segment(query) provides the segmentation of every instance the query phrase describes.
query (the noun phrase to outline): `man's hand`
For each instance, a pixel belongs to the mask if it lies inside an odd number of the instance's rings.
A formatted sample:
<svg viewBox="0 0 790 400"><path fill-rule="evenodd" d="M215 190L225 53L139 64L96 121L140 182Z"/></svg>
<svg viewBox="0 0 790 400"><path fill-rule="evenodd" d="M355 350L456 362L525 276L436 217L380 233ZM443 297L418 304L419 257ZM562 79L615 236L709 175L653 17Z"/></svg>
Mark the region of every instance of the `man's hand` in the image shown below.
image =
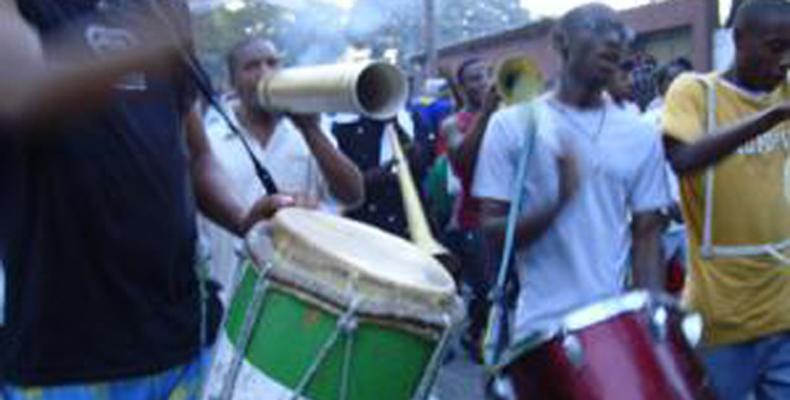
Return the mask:
<svg viewBox="0 0 790 400"><path fill-rule="evenodd" d="M557 165L559 173L559 205L563 205L569 201L577 192L580 184L580 180L577 163L575 158L569 154L565 154L557 159Z"/></svg>
<svg viewBox="0 0 790 400"><path fill-rule="evenodd" d="M696 142L691 144L683 143L668 136L665 140L666 154L673 168L677 174L682 176L694 173L704 168L714 165L737 150L740 146L757 137L770 131L783 122L790 120L790 102L786 101L782 103L745 117L729 125L720 128Z"/></svg>
<svg viewBox="0 0 790 400"><path fill-rule="evenodd" d="M297 201L293 196L287 195L278 194L274 195L265 196L256 202L251 208L243 220L239 229L241 234L245 234L257 223L263 220L272 218L278 210L287 207L291 207L297 205Z"/></svg>
<svg viewBox="0 0 790 400"><path fill-rule="evenodd" d="M297 129L304 134L311 134L315 132L320 131L320 114L293 114L289 113L287 115Z"/></svg>

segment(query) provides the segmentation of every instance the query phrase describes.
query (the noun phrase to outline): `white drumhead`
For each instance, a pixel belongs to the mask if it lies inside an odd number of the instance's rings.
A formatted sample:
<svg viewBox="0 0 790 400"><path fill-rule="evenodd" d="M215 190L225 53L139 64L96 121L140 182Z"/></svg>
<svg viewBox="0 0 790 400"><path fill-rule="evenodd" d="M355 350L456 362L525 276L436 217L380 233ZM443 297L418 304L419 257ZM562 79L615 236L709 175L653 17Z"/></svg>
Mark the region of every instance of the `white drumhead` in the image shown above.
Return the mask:
<svg viewBox="0 0 790 400"><path fill-rule="evenodd" d="M452 278L436 260L409 242L374 227L344 218L320 212L295 208L280 210L274 218L271 230L276 251L299 258L299 252L315 252L307 257L312 258L316 256L329 262L327 266L346 270L350 276L359 275L403 289L415 290L430 295L450 295L454 293L455 287Z"/></svg>

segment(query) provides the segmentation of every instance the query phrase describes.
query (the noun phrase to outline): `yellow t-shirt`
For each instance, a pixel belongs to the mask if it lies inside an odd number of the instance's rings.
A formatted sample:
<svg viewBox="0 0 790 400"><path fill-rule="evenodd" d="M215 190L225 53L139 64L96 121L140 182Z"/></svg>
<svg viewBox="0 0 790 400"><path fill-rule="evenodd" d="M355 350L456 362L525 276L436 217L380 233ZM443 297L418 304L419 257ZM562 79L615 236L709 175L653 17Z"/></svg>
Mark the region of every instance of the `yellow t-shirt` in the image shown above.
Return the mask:
<svg viewBox="0 0 790 400"><path fill-rule="evenodd" d="M681 187L684 212L689 234L690 271L685 296L690 306L702 313L705 323L705 342L709 345L731 344L751 340L768 334L790 330L790 267L782 267L777 258L767 255L732 258L703 258L701 252L705 204L705 172L681 178ZM714 171L711 242L716 246L747 246L781 242L790 236L790 124L786 121L746 144L717 164ZM746 92L726 81L717 74L703 75L687 74L678 78L667 93L663 121L664 133L683 143L693 143L705 136L708 96L701 79L713 80L716 93L716 126L724 127L771 106L790 99L790 87L786 82L770 94L759 95ZM784 257L790 257L785 250Z"/></svg>

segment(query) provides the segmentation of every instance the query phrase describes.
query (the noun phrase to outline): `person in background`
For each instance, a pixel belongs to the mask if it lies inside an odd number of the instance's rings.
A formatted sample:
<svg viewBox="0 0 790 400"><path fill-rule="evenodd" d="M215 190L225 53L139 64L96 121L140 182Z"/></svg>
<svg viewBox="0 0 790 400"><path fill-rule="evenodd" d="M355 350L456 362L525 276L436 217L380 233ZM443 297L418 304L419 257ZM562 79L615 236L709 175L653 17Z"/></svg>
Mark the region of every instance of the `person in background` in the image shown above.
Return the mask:
<svg viewBox="0 0 790 400"><path fill-rule="evenodd" d="M327 126L322 126L318 115L303 115L283 114L262 108L257 98L257 84L280 68L280 60L277 50L271 42L261 37L250 37L236 44L229 50L226 59L231 84L237 96L237 100L226 103L230 115L250 146L254 156L268 171L280 191L293 197L299 205L335 213L357 207L364 199L363 177L358 168L339 149ZM252 207L255 199L267 193L256 174L251 158L244 148L240 137L226 125L225 121L220 120L207 125L210 144L223 168L227 171L244 207ZM203 224L202 231L210 247L212 270L224 288L232 290L241 242L231 233L209 222ZM226 289L222 295L227 296L230 291Z"/></svg>
<svg viewBox="0 0 790 400"><path fill-rule="evenodd" d="M649 53L642 51L637 51L631 58L632 67L630 69L630 79L633 90L633 100L638 107L640 113L647 109L647 105L658 95L657 83L655 79L655 71L657 67L657 63L654 57Z"/></svg>
<svg viewBox="0 0 790 400"><path fill-rule="evenodd" d="M414 138L414 125L408 113L401 110L394 119L387 121L380 121L357 115L339 114L334 116L331 130L341 149L363 173L366 197L360 206L347 210L345 215L353 219L373 225L393 234L408 239L409 236L403 198L396 171L397 165L389 135L394 131L409 162L413 179L418 186L424 171L421 148Z"/></svg>
<svg viewBox="0 0 790 400"><path fill-rule="evenodd" d="M456 106L453 99L451 87L447 80L440 78L434 78L426 80L423 94L412 101L408 109L414 122L416 140L425 153L427 165L432 165L437 157L446 153L447 149L446 141L441 137L440 132L441 125L445 118L452 114Z"/></svg>
<svg viewBox="0 0 790 400"><path fill-rule="evenodd" d="M633 62L624 62L617 70L607 88L607 92L617 105L631 113L639 114L639 108L636 99L635 89L632 80Z"/></svg>
<svg viewBox="0 0 790 400"><path fill-rule="evenodd" d="M674 203L668 210L669 223L663 235L662 239L664 250L664 258L667 264L668 273L666 290L670 293L677 295L681 293L685 281L687 253L686 244L686 230L680 206L680 190L677 176L667 161L667 174L670 191ZM683 58L678 58L663 65L656 70L655 79L659 94L650 103L642 116L645 121L661 129L661 114L663 113L664 97L671 83L681 74L692 70L690 62Z"/></svg>
<svg viewBox="0 0 790 400"><path fill-rule="evenodd" d="M685 295L688 304L702 314L705 323L703 356L711 379L721 399L790 399L790 276L786 269L790 259L790 99L790 86L787 73L790 64L790 3L784 0L755 0L742 3L735 18L734 35L736 50L733 66L723 73L685 74L675 80L667 92L662 120L668 159L680 177L684 216L688 228L690 272Z"/></svg>
<svg viewBox="0 0 790 400"><path fill-rule="evenodd" d="M656 69L654 78L657 86L658 93L647 106L643 114L644 118L653 123L660 126L661 122L661 116L663 112L665 96L672 82L679 76L684 73L693 71L693 67L690 61L684 57L679 57L670 61Z"/></svg>
<svg viewBox="0 0 790 400"><path fill-rule="evenodd" d="M475 359L480 359L479 343L485 326L488 306L488 293L490 289L491 273L486 256L488 252L480 227L480 201L471 195L473 174L484 132L491 116L498 108L500 103L499 96L491 85L488 64L479 59L472 58L461 63L456 74L457 84L463 96L463 108L444 121L441 132L447 143L448 149L447 154L452 166L452 171L459 180L461 185L445 235L445 241L452 252L458 256L461 261L461 278L471 290L469 304L470 325L464 343L470 351Z"/></svg>

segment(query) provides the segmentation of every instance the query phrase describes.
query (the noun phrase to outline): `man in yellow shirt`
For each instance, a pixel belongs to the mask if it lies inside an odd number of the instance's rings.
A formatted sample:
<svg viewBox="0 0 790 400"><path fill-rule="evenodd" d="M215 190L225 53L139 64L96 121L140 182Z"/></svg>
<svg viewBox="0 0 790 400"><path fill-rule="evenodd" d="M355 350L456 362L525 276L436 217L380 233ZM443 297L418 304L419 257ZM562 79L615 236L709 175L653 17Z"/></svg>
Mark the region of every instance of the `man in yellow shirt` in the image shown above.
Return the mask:
<svg viewBox="0 0 790 400"><path fill-rule="evenodd" d="M706 325L704 357L711 377L722 399L745 399L751 392L758 399L790 399L790 267L790 199L790 86L787 80L787 69L790 62L790 3L786 0L754 0L743 4L738 13L735 24L736 57L733 67L723 74L685 75L676 80L668 92L663 120L668 158L682 179L681 188L685 216L689 228L690 272L686 295L689 305L702 313Z"/></svg>

